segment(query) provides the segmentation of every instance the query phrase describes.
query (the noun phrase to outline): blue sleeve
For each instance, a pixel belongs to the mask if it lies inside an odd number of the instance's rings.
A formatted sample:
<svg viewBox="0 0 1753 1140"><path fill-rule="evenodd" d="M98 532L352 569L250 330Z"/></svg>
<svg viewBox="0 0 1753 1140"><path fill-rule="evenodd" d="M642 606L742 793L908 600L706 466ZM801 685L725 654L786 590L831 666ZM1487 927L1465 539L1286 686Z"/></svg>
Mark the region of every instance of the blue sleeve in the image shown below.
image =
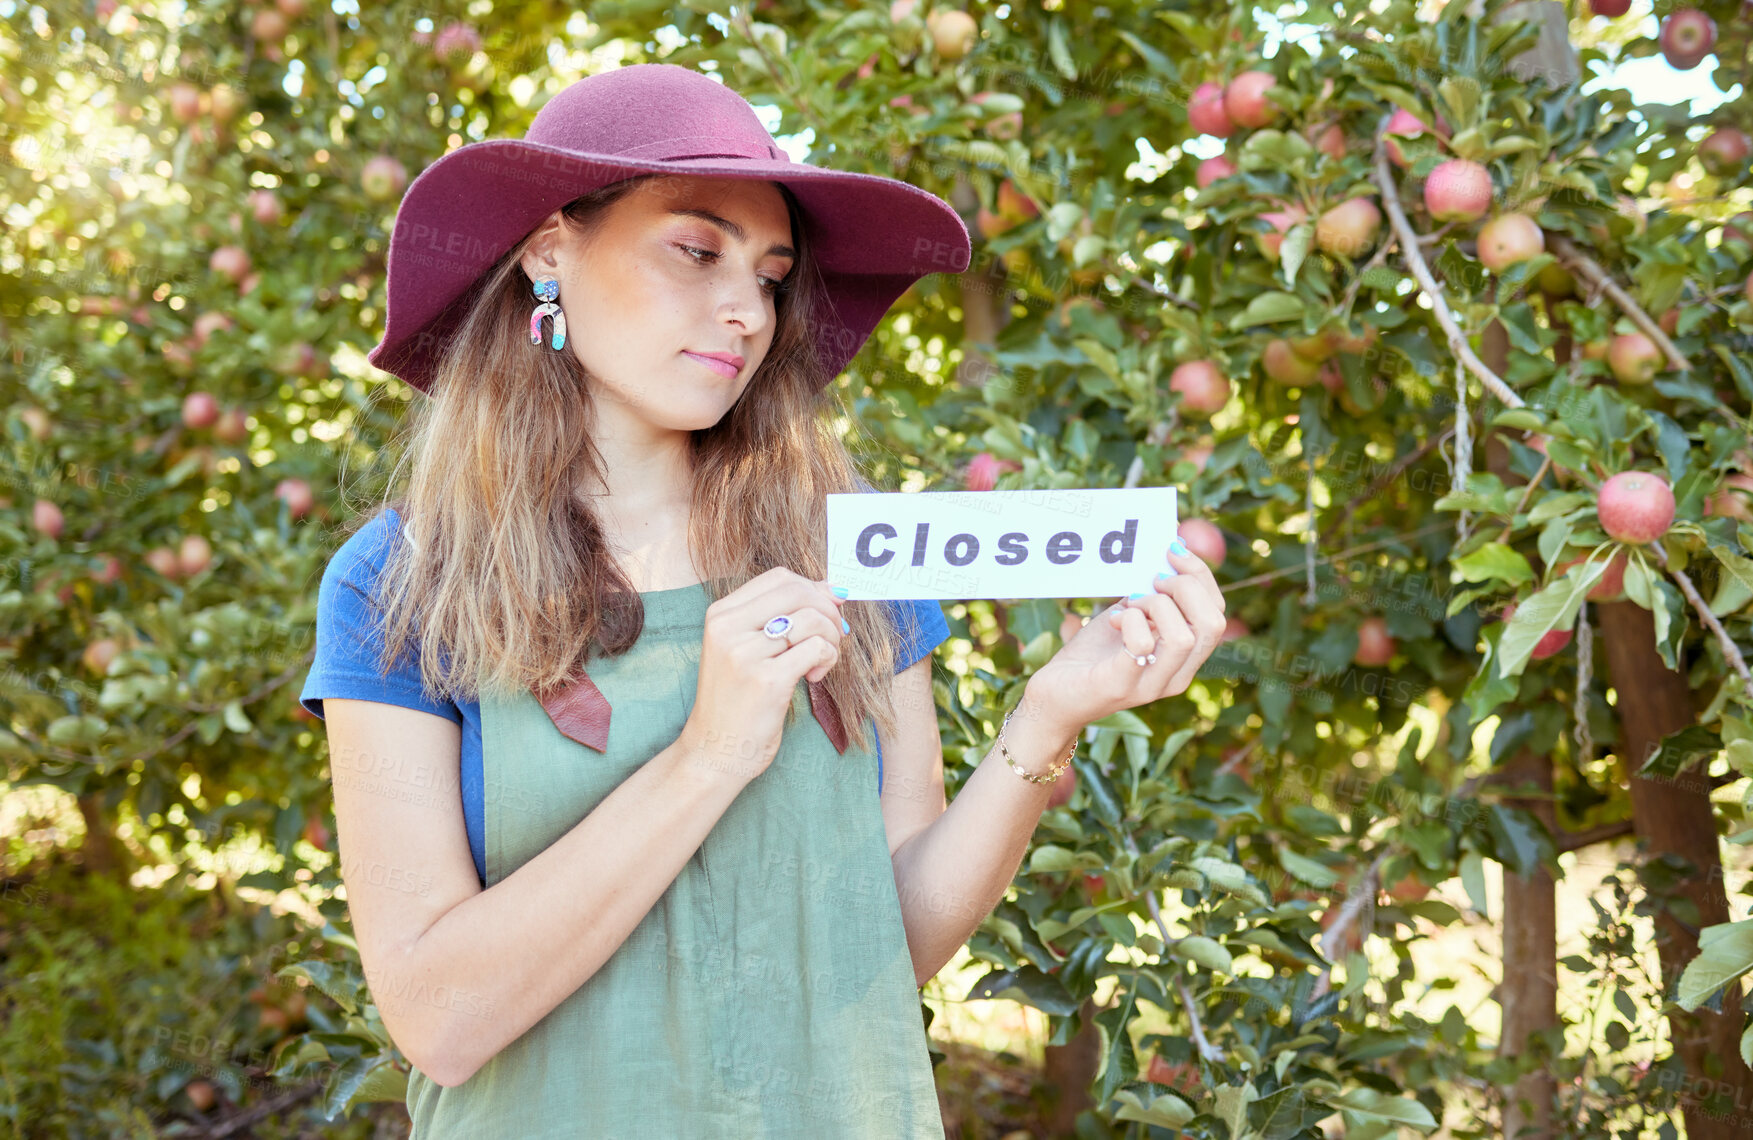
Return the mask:
<svg viewBox="0 0 1753 1140"><path fill-rule="evenodd" d="M383 646L381 615L373 606L376 588L399 519L389 510L359 529L330 557L319 588L314 660L299 699L304 708L322 718L324 697L377 701L432 713L462 724L463 716L454 701L433 699L422 686L417 658L409 651L390 673L379 672L378 656Z"/></svg>
<svg viewBox="0 0 1753 1140"><path fill-rule="evenodd" d="M896 651L896 673L900 672L927 656L949 637L949 629L939 603L934 600L899 600L884 602L892 626L899 635Z"/></svg>

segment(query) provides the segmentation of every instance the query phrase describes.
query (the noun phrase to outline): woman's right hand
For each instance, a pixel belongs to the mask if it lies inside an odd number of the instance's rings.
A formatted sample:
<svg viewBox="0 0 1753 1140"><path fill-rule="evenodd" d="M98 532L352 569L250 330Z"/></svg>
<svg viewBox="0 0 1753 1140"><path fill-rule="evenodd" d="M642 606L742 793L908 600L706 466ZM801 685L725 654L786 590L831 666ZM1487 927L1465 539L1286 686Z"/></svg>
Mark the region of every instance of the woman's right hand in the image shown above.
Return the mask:
<svg viewBox="0 0 1753 1140"><path fill-rule="evenodd" d="M701 760L752 779L766 769L778 751L784 720L800 679L818 681L837 664L844 633L839 608L844 601L834 595L825 580L810 580L784 567L774 567L711 604L706 611L695 702L682 735ZM792 624L781 641L764 634L766 622L778 615L789 615Z"/></svg>

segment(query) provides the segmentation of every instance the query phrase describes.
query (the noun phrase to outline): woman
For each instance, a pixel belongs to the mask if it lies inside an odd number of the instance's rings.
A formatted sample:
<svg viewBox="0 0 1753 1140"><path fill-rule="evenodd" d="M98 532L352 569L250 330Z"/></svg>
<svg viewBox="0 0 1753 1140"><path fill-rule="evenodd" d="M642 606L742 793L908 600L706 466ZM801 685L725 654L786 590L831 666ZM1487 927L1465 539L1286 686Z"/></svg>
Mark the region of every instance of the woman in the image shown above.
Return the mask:
<svg viewBox="0 0 1753 1140"><path fill-rule="evenodd" d="M431 397L412 409L404 491L333 556L319 591L318 653L302 699L327 720L343 876L366 977L392 1037L414 1066L407 1097L416 1137L941 1137L942 1131L917 994L1000 899L1085 723L1182 689L1222 635L1224 602L1204 564L1177 550L1156 587L1092 622L1034 677L996 742L1000 762L981 765L947 812L928 654L948 633L936 604L847 605L824 579L826 493L868 489L835 432L827 385L913 280L968 265L968 231L946 203L902 182L790 163L743 99L709 78L672 65L636 65L586 78L552 98L522 139L479 142L441 157L407 191L392 235L386 337L370 358Z"/></svg>

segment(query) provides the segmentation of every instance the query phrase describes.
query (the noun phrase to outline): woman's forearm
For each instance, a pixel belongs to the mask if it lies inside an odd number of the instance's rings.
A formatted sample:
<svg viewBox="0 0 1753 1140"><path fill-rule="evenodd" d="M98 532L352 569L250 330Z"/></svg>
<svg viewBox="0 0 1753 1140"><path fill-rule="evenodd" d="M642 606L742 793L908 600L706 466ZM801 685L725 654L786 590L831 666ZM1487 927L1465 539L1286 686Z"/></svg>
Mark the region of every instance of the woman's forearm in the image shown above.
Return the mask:
<svg viewBox="0 0 1753 1140"><path fill-rule="evenodd" d="M1057 782L1041 784L1028 781L1011 769L994 745L937 820L896 849L893 860L897 887L917 983L922 986L947 963L997 905L1012 882L1041 815ZM1026 691L1003 736L1012 759L1032 774L1043 775L1063 758L1083 729L1049 720Z"/></svg>

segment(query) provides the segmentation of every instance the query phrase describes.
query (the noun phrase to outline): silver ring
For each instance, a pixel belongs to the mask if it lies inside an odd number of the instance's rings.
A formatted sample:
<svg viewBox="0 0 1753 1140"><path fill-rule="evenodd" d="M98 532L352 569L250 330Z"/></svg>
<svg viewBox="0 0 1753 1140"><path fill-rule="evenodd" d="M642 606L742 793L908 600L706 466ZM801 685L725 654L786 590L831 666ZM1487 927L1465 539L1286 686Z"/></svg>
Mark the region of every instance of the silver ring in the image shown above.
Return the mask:
<svg viewBox="0 0 1753 1140"><path fill-rule="evenodd" d="M781 614L770 619L763 628L762 632L771 639L788 642L786 634L792 625L792 619L787 615Z"/></svg>
<svg viewBox="0 0 1753 1140"><path fill-rule="evenodd" d="M1149 664L1155 664L1157 655L1153 652L1146 655L1135 657L1135 662L1138 666L1143 667Z"/></svg>

